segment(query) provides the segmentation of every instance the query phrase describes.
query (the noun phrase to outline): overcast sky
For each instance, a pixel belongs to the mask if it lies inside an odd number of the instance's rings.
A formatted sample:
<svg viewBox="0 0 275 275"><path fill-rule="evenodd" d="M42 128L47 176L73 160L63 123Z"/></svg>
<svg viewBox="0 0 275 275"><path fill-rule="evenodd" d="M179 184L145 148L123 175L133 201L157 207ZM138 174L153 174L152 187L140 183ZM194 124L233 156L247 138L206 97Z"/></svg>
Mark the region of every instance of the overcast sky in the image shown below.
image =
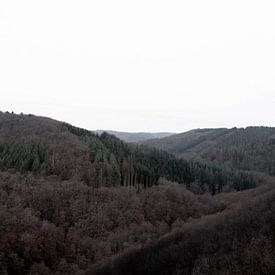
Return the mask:
<svg viewBox="0 0 275 275"><path fill-rule="evenodd" d="M172 1L149 0L71 1L67 0L25 1L0 0L0 110L29 113L51 117L90 129L112 129L130 131L171 131L180 132L193 128L259 125L275 126L275 1L231 0Z"/></svg>

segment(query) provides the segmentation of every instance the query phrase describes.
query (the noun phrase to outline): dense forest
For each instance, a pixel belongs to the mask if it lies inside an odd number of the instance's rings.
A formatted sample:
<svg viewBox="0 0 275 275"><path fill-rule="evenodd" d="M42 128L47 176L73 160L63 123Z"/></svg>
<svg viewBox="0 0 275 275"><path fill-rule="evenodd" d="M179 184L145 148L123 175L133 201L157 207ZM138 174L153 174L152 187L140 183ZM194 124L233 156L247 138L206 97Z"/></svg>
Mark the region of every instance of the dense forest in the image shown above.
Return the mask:
<svg viewBox="0 0 275 275"><path fill-rule="evenodd" d="M192 220L178 228L173 229L171 233L167 234L156 242L152 242L141 247L135 248L115 257L112 257L91 268L86 274L104 275L131 274L234 274L274 274L275 270L275 261L274 263L275 252L274 248L275 242L275 220L274 216L275 208L275 192L274 185L258 189L256 194L250 194L246 197L246 201L241 203L239 201L230 206L230 210L204 216L200 219L196 219Z"/></svg>
<svg viewBox="0 0 275 275"><path fill-rule="evenodd" d="M273 129L256 128L248 133L225 135L226 129L220 129L213 140L219 139L211 148L230 151L234 148L254 148L255 155L247 149L244 154L255 161L244 166L237 162L233 165L226 159L213 157L205 148L197 158L173 156L175 152L169 152L139 144L127 144L113 135L104 132L100 134L47 118L29 115L0 112L0 273L7 274L210 274L238 274L272 274L274 267L272 262L274 242L274 209L273 146ZM263 264L255 265L260 258ZM194 144L201 143L194 137ZM257 251L256 246L261 246L262 250ZM189 144L188 150L194 146Z"/></svg>

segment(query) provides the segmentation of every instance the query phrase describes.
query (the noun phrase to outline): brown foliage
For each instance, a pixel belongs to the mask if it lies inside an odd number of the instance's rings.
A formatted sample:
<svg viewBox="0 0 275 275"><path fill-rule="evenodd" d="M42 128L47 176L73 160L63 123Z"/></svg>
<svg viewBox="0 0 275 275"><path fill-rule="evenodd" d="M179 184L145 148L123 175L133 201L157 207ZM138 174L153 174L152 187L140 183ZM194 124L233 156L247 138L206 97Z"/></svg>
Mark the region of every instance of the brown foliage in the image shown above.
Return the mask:
<svg viewBox="0 0 275 275"><path fill-rule="evenodd" d="M43 275L48 272L65 273L69 270L79 271L87 269L91 264L131 248L138 247L151 241L155 241L172 229L181 226L188 218L202 216L205 210L202 204L198 202L194 195L178 184L166 183L138 192L125 187L101 188L95 188L76 181L61 181L57 178L51 177L47 178L35 177L31 174L22 175L18 173L0 172L0 194L1 198L0 213L0 260L5 269L12 274L23 274L29 271L32 275L40 269Z"/></svg>

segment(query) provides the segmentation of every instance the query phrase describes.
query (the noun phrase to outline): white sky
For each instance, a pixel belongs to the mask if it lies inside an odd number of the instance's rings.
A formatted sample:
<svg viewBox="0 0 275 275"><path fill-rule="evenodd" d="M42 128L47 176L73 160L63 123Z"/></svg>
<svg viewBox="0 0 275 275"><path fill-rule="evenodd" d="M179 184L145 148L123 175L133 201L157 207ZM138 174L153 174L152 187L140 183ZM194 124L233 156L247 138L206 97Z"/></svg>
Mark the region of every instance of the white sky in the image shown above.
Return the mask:
<svg viewBox="0 0 275 275"><path fill-rule="evenodd" d="M90 129L112 129L130 131L173 131L180 132L193 128L259 125L275 126L275 1L232 0L228 1L195 0L183 1L124 0L72 1L67 0L27 1L0 0L0 110L29 113L47 116L66 121L78 126Z"/></svg>

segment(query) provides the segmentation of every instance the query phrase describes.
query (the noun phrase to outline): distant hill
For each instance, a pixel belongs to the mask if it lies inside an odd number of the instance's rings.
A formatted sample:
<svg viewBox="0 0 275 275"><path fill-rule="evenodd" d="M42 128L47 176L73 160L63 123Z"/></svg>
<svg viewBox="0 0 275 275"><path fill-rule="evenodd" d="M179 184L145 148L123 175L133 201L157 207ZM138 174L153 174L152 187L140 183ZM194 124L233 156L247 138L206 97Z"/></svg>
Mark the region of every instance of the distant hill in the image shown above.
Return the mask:
<svg viewBox="0 0 275 275"><path fill-rule="evenodd" d="M251 170L263 172L273 175L275 174L275 128L269 127L248 127L246 128L236 128L228 129L224 128L216 129L198 129L183 133L171 136L161 139L157 139L144 142L145 145L164 150L177 156L193 160L202 161L208 163L216 164L235 169Z"/></svg>
<svg viewBox="0 0 275 275"><path fill-rule="evenodd" d="M173 133L163 132L157 133L137 132L133 133L129 132L124 132L109 130L97 130L96 133L101 134L101 133L106 132L113 135L126 142L131 143L141 142L152 139L157 139L164 138L175 134Z"/></svg>

